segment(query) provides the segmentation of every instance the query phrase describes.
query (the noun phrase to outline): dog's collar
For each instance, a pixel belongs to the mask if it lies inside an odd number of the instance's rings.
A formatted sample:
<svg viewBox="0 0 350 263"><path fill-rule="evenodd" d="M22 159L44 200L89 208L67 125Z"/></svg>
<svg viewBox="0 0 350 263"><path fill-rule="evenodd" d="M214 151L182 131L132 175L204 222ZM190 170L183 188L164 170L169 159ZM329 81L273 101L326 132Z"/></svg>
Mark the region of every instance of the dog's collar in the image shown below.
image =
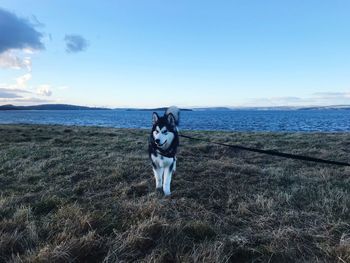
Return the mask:
<svg viewBox="0 0 350 263"><path fill-rule="evenodd" d="M172 158L174 158L176 154L177 150L177 140L173 141L171 145L170 145L168 149L164 150L158 147L157 146L154 142L153 140L150 144L152 150L150 151L156 154L159 154L165 157Z"/></svg>
<svg viewBox="0 0 350 263"><path fill-rule="evenodd" d="M154 151L158 152L156 153L159 154L165 157L172 158L174 158L176 154L176 149L172 148L169 150L165 150L165 151L158 148Z"/></svg>

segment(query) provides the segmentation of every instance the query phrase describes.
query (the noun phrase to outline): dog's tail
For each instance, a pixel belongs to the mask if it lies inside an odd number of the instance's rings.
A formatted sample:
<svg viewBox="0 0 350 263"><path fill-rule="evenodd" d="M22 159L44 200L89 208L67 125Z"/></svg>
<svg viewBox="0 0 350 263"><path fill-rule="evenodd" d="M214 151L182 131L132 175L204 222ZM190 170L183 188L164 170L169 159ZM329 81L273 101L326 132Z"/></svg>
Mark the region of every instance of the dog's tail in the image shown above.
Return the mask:
<svg viewBox="0 0 350 263"><path fill-rule="evenodd" d="M175 120L175 124L178 125L179 125L180 121L180 111L176 106L172 106L170 107L166 110L165 115L173 114L172 115L174 116Z"/></svg>

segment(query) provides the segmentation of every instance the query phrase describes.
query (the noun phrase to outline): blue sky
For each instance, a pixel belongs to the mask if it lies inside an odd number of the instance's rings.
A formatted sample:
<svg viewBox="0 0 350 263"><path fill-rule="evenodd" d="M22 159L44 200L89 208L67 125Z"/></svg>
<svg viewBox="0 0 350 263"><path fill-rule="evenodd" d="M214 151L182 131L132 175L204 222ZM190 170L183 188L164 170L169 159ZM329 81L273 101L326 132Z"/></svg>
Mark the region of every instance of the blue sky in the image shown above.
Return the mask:
<svg viewBox="0 0 350 263"><path fill-rule="evenodd" d="M303 1L299 0L287 1L182 1L151 0L147 1L126 0L122 1L2 0L0 6L0 104L30 105L44 103L66 103L95 106L122 107L151 107L178 105L183 107L198 106L283 106L350 104L350 1Z"/></svg>

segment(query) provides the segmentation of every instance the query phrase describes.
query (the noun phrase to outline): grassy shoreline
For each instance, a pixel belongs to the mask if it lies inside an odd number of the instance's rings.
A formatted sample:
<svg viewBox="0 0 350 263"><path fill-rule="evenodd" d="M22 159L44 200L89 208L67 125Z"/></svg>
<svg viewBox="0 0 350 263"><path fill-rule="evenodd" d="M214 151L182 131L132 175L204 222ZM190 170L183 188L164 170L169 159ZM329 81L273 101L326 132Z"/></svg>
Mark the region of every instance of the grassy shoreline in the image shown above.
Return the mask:
<svg viewBox="0 0 350 263"><path fill-rule="evenodd" d="M165 199L154 193L154 182L147 154L148 130L48 125L0 125L0 262L90 262L267 262L302 262L309 261L330 262L350 262L350 167L332 166L292 160L239 151L182 139L178 156L178 169L172 184L173 196ZM350 147L350 133L265 133L187 131L183 133L218 141L342 161L349 161Z"/></svg>

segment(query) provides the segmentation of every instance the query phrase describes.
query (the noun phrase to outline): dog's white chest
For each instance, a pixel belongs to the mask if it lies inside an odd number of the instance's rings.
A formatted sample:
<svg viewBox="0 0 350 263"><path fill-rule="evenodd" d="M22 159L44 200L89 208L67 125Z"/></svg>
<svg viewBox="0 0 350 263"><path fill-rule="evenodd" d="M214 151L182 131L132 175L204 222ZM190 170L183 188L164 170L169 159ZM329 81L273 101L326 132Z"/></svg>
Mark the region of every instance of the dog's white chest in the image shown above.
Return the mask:
<svg viewBox="0 0 350 263"><path fill-rule="evenodd" d="M165 157L159 154L156 156L152 154L151 155L152 160L157 167L164 168L169 166L174 162L174 158Z"/></svg>

